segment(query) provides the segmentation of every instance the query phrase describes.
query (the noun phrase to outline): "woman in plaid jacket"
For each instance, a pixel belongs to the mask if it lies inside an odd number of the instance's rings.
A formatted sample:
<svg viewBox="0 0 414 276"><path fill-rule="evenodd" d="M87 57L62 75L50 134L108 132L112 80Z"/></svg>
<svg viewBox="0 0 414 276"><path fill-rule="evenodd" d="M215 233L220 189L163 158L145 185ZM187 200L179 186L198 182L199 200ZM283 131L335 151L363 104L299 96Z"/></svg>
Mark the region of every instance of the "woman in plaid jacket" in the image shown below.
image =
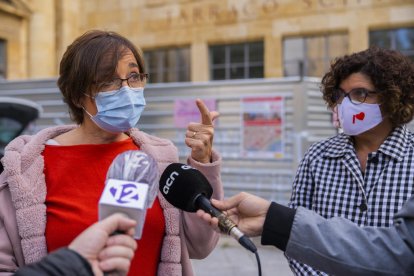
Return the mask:
<svg viewBox="0 0 414 276"><path fill-rule="evenodd" d="M332 64L330 70L322 79L322 89L323 97L329 108L335 109L343 132L331 138L312 145L301 162L294 180L291 200L289 206L295 208L301 206L315 211L326 218L335 217L344 217L361 226L388 227L392 225L393 216L414 193L414 136L405 125L412 120L414 113L414 64L410 59L395 51L372 47L364 51L336 59ZM290 259L291 270L298 275L324 275L324 273Z"/></svg>

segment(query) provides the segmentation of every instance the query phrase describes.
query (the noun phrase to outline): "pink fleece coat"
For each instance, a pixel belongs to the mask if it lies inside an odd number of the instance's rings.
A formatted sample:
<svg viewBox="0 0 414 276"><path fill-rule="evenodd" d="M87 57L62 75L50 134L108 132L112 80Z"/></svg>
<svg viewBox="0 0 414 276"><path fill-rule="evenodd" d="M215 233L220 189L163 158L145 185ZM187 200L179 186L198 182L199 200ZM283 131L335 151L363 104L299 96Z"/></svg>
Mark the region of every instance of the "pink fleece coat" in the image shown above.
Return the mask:
<svg viewBox="0 0 414 276"><path fill-rule="evenodd" d="M38 261L47 254L45 235L46 219L46 186L44 172L44 160L42 154L46 141L74 128L76 126L59 126L45 129L32 136L24 135L13 140L6 148L5 154L2 160L5 170L0 177L0 275L6 275L12 273L22 266L26 264ZM158 268L158 275L193 275L190 258L200 259L205 257L213 250L217 243L219 235L192 213L183 212L175 208L166 201L162 195L158 195L165 219L166 231L162 245L160 262ZM136 129L132 129L129 134L137 145L145 152L157 160L160 175L170 163L178 162L178 155L176 147L169 141L149 135ZM188 159L188 163L206 175L214 190L213 197L217 199L223 199L223 191L220 176L221 159L214 151L212 163L202 164L190 158Z"/></svg>

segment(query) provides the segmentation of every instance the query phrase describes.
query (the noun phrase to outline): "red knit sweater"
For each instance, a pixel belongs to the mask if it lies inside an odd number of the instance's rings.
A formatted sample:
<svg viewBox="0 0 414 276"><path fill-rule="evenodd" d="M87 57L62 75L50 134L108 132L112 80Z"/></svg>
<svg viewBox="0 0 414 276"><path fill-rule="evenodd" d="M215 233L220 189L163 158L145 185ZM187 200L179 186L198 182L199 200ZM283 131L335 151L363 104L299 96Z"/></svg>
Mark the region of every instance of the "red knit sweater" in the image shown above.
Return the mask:
<svg viewBox="0 0 414 276"><path fill-rule="evenodd" d="M47 145L43 153L45 162L45 174L47 186L46 207L47 221L45 235L49 252L63 246L67 246L75 237L98 219L98 202L104 186L107 171L112 161L118 154L128 150L134 150L139 149L130 138L123 141L108 144L90 145L61 146ZM142 237L138 242L138 248L132 261L129 275L156 275L165 228L164 216L157 198L152 208L148 210Z"/></svg>

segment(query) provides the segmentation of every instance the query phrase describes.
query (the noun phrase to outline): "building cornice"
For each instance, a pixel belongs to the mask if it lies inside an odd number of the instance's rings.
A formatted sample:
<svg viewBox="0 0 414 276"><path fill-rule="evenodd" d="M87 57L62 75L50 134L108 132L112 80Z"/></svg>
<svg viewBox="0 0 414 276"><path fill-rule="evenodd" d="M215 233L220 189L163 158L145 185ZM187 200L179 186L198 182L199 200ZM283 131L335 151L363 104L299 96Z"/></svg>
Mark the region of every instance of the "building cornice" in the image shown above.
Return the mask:
<svg viewBox="0 0 414 276"><path fill-rule="evenodd" d="M21 0L10 0L8 1L0 1L0 11L5 13L8 14L13 15L18 17L27 18L31 16L32 12L28 5L23 1Z"/></svg>

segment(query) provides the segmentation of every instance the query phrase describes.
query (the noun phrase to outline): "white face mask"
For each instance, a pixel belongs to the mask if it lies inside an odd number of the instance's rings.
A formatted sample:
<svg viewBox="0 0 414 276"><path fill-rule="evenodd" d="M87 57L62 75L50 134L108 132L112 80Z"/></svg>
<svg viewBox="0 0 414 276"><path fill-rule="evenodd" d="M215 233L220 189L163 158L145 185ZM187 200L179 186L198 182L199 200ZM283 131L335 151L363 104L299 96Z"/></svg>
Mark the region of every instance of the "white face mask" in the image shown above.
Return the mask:
<svg viewBox="0 0 414 276"><path fill-rule="evenodd" d="M371 129L381 123L383 119L379 105L380 104L372 104L364 103L356 105L351 102L348 97L345 97L340 105L338 103L338 115L340 123L344 133L351 136L358 135Z"/></svg>

